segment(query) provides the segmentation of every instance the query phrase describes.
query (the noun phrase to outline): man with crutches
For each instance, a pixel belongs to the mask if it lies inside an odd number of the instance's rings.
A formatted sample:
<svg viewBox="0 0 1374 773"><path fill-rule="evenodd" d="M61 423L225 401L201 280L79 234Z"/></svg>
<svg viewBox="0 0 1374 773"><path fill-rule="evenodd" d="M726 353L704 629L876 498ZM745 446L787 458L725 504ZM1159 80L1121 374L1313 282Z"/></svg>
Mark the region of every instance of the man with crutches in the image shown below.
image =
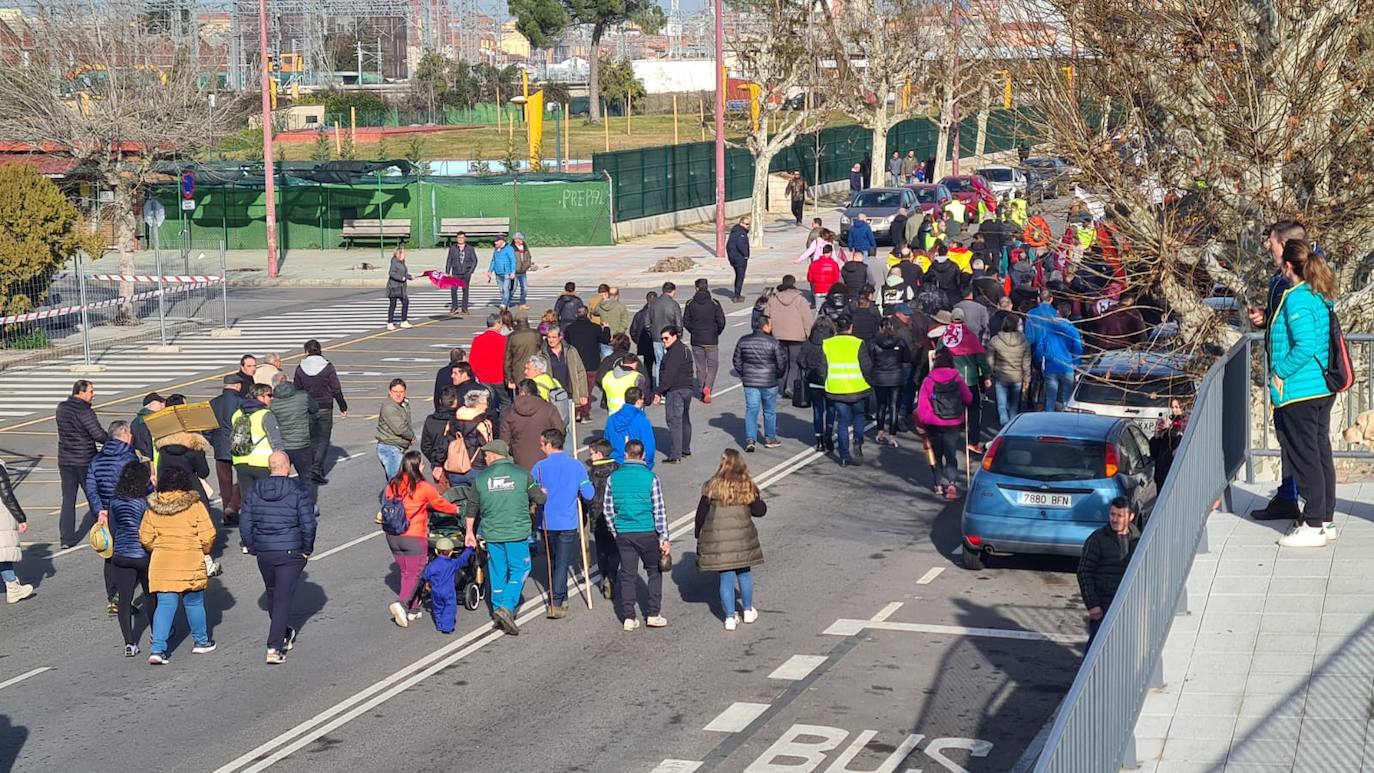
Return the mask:
<svg viewBox="0 0 1374 773"><path fill-rule="evenodd" d="M587 570L582 523L580 499L590 500L595 492L584 465L564 452L565 432L551 428L541 434L540 446L546 457L533 466L532 476L548 496L542 508L541 524L546 543L546 567L548 571L550 596L547 618L560 619L567 615L568 575L577 555L581 552L584 576ZM587 596L590 607L590 590Z"/></svg>

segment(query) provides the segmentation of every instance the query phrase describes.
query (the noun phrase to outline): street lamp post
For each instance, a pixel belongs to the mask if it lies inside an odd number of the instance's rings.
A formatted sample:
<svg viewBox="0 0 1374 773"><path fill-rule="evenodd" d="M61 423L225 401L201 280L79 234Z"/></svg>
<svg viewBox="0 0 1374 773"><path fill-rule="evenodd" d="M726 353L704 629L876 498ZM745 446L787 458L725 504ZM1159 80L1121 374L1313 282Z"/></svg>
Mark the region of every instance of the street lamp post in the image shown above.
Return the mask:
<svg viewBox="0 0 1374 773"><path fill-rule="evenodd" d="M716 90L714 123L715 129L715 185L716 203L715 219L716 229L716 256L723 259L726 255L725 246L726 241L725 228L725 150L724 121L726 81L723 48L724 44L722 0L713 0L715 45Z"/></svg>
<svg viewBox="0 0 1374 773"><path fill-rule="evenodd" d="M268 276L276 278L279 272L276 225L273 136L271 123L272 119L270 89L271 83L268 46L266 0L258 0L261 99L262 109L265 198L266 209L265 218L268 265Z"/></svg>

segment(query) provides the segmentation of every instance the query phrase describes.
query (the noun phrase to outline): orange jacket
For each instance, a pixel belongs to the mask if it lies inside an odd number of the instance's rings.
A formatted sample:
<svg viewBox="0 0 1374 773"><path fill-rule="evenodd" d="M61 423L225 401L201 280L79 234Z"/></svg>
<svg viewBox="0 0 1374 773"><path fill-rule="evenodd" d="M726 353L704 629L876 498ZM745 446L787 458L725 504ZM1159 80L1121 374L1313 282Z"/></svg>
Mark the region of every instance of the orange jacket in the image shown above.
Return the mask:
<svg viewBox="0 0 1374 773"><path fill-rule="evenodd" d="M413 490L401 497L410 526L401 536L428 540L428 525L430 508L449 514L458 514L458 508L455 504L443 498L429 482L421 480L417 482ZM388 497L393 498L401 492L395 484L388 484Z"/></svg>

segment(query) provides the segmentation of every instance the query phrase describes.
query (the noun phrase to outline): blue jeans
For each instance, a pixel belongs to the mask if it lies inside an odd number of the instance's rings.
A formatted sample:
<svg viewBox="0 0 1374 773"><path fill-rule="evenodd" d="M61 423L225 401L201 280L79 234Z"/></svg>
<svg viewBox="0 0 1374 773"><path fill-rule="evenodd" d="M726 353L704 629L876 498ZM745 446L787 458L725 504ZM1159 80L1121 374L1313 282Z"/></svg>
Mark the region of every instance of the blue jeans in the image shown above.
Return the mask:
<svg viewBox="0 0 1374 773"><path fill-rule="evenodd" d="M388 482L398 473L405 450L385 443L378 442L376 448L377 457L383 468Z"/></svg>
<svg viewBox="0 0 1374 773"><path fill-rule="evenodd" d="M752 572L748 567L740 570L723 571L719 573L719 591L723 611L726 618L734 616L736 607L736 584L738 581L740 601L743 609L753 609L753 589Z"/></svg>
<svg viewBox="0 0 1374 773"><path fill-rule="evenodd" d="M511 294L511 299L515 305L525 305L527 300L527 274L515 274L513 280L513 284ZM515 297L515 293L518 290L519 295L517 300Z"/></svg>
<svg viewBox="0 0 1374 773"><path fill-rule="evenodd" d="M529 545L524 539L510 542L487 542L488 558L488 571L491 593L490 597L493 610L504 608L514 614L519 602L525 580L530 571L531 563Z"/></svg>
<svg viewBox="0 0 1374 773"><path fill-rule="evenodd" d="M1072 390L1072 374L1055 374L1045 373L1043 377L1044 381L1044 411L1053 412L1058 410L1058 406L1067 400Z"/></svg>
<svg viewBox="0 0 1374 773"><path fill-rule="evenodd" d="M999 422L999 428L1004 426L1019 413L1019 405L1023 386L1018 382L1007 382L995 381L994 386L997 402L997 407Z"/></svg>
<svg viewBox="0 0 1374 773"><path fill-rule="evenodd" d="M511 304L511 300L513 292L513 275L505 274L507 275L497 275L496 279L500 296L499 304L503 307L509 307Z"/></svg>
<svg viewBox="0 0 1374 773"><path fill-rule="evenodd" d="M161 592L157 593L157 605L153 616L151 638L151 652L160 653L167 652L168 640L179 603L184 605L187 620L191 630L193 641L198 644L210 641L203 602L204 591L189 591L183 593Z"/></svg>
<svg viewBox="0 0 1374 773"><path fill-rule="evenodd" d="M745 435L746 443L754 443L756 436L760 405L763 413L764 440L772 440L776 438L776 409L779 391L777 386L768 388L744 387L744 394L746 403L745 418Z"/></svg>
<svg viewBox="0 0 1374 773"><path fill-rule="evenodd" d="M816 438L828 440L833 432L835 420L835 412L831 403L827 400L824 388L813 385L808 385L813 409L813 430Z"/></svg>
<svg viewBox="0 0 1374 773"><path fill-rule="evenodd" d="M557 606L565 604L568 597L568 574L579 548L578 532L574 530L551 530L547 532L552 568L552 575L550 585L553 604Z"/></svg>
<svg viewBox="0 0 1374 773"><path fill-rule="evenodd" d="M17 575L14 571L14 566L13 562L0 562L0 580L6 583L13 583L18 581Z"/></svg>
<svg viewBox="0 0 1374 773"><path fill-rule="evenodd" d="M654 340L653 345L654 359L652 367L652 373L653 385L656 389L659 382L660 365L665 352L665 347L663 343L659 338L659 331L651 331ZM646 398L646 406L649 400Z"/></svg>
<svg viewBox="0 0 1374 773"><path fill-rule="evenodd" d="M861 449L863 432L864 401L850 403L836 400L832 402L836 420L836 447L839 458L846 461L851 460L851 432L852 432L854 447Z"/></svg>

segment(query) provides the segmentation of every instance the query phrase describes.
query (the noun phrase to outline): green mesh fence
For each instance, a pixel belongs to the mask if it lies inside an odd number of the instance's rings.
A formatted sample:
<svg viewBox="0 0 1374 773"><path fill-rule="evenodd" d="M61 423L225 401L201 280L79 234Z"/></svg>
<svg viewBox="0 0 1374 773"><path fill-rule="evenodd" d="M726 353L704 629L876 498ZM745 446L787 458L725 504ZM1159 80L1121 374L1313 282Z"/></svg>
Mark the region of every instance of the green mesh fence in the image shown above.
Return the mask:
<svg viewBox="0 0 1374 773"><path fill-rule="evenodd" d="M410 246L429 246L443 241L437 234L442 217L509 217L512 231L522 231L532 246L612 245L610 189L604 177L593 175L522 175L518 178L498 177L429 178L419 182L411 178L383 178L381 184L333 185L298 184L297 180L278 188L278 239L281 250L342 247L342 223L349 219L405 219L411 222ZM266 249L265 197L260 184L196 188L196 209L182 212L178 189L160 186L149 193L164 204L167 214L160 233L162 248L213 249L223 240L228 249Z"/></svg>
<svg viewBox="0 0 1374 773"><path fill-rule="evenodd" d="M466 109L449 106L436 106L435 110L404 110L393 108L381 111L358 111L357 116L357 127L391 127L434 124L439 125L496 125L499 121L503 125L511 121L521 125L523 112L519 106L513 105L499 106L489 103L481 103ZM325 116L328 126L338 125L348 128L351 117L349 113L330 113Z"/></svg>

